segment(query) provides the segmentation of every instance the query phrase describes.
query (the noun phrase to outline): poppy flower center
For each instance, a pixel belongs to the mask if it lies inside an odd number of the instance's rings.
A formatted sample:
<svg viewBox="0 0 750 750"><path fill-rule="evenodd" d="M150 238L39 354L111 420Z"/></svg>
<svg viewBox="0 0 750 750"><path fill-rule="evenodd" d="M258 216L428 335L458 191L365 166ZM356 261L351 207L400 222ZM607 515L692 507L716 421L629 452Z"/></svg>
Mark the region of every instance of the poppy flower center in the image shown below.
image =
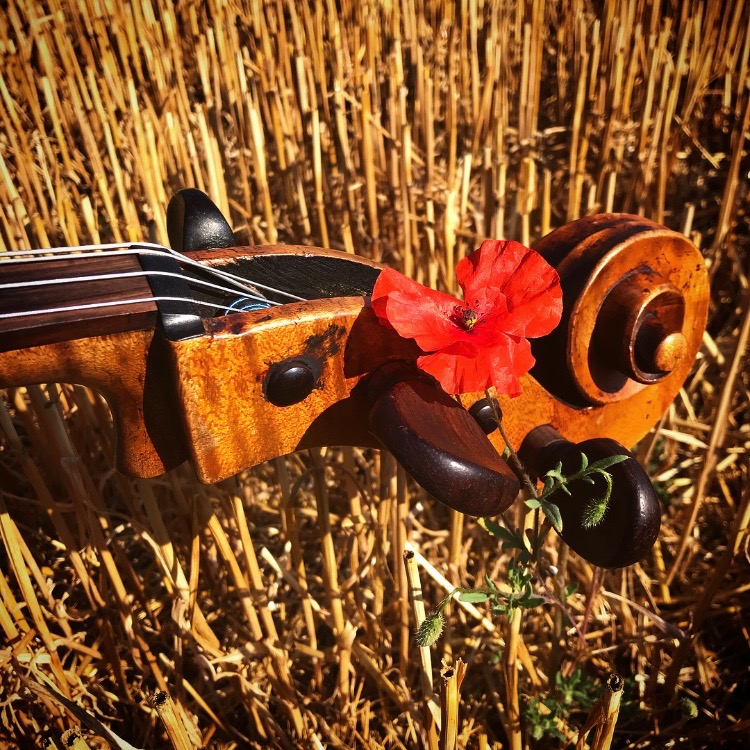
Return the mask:
<svg viewBox="0 0 750 750"><path fill-rule="evenodd" d="M471 331L480 320L481 318L480 314L475 310L473 308L455 305L452 317L453 322L465 330Z"/></svg>

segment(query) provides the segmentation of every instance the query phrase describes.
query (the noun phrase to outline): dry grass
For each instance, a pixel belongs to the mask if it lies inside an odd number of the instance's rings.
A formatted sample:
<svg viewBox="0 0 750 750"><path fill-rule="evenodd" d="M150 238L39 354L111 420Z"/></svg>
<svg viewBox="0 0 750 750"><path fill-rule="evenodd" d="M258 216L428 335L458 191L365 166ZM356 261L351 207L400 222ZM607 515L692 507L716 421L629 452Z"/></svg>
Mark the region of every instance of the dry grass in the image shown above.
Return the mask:
<svg viewBox="0 0 750 750"><path fill-rule="evenodd" d="M744 361L748 331L748 160L750 12L744 2L491 3L255 0L202 3L11 0L0 21L0 249L146 238L150 221L164 243L167 197L181 186L197 186L212 195L246 243L288 241L331 246L383 260L432 285L453 288L455 263L484 235L531 241L569 219L598 210L636 211L690 235L706 254L714 289L708 332L693 376L641 451L667 504L654 556L625 571L606 573L592 597L592 567L549 538L547 551L560 570L547 584L559 593L568 582L581 585L567 605L576 624L592 613L583 645L559 608L548 606L523 614L516 672L522 706L553 691L556 672L626 677L614 747L739 747L750 732L747 526L750 513L750 383ZM405 544L414 549L426 603L438 602L452 586L501 575L508 559L473 520L457 518L422 495L387 456L370 451L329 449L262 465L216 487L199 487L184 468L153 482L130 482L111 470L112 430L103 400L81 387L49 385L8 392L0 416L5 439L0 445L0 629L0 741L11 747L103 747L103 729L92 729L90 715L136 747L439 747L515 747L520 737L508 720L508 688L496 659L511 629L470 605L452 605L447 634L426 662L412 639L414 575L402 566ZM582 707L556 728L573 743L587 713ZM458 702L454 725L437 727L438 706ZM527 721L522 740L533 747L563 746L557 739L533 740ZM442 657L450 675L465 661L463 680L440 682ZM154 707L157 690L172 698Z"/></svg>

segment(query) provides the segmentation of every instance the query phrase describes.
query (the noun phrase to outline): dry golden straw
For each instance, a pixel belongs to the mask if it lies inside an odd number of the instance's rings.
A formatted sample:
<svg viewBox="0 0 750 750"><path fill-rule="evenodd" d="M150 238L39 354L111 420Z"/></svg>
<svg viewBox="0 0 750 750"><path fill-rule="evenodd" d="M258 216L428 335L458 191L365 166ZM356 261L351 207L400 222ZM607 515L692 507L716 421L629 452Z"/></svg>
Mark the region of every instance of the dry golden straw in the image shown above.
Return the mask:
<svg viewBox="0 0 750 750"><path fill-rule="evenodd" d="M330 247L383 261L439 289L455 290L455 264L485 237L534 241L570 219L601 211L637 213L688 234L704 253L712 283L711 317L695 369L665 417L636 451L653 476L663 503L662 529L652 557L629 569L599 573L549 535L535 587L549 602L508 622L483 604L451 602L444 637L428 655L412 639L420 616L416 567L404 567L403 553L413 549L421 596L429 612L456 586L482 586L485 574L504 587L510 556L471 518L458 518L423 494L386 454L354 447L295 454L249 470L216 487L200 487L186 466L153 481L131 482L112 470L114 433L103 397L77 384L37 384L0 396L0 746L57 742L80 721L92 749L114 744L107 732L142 749L176 742L149 702L157 690L169 691L184 747L329 748L548 747L557 742L528 708L531 699L560 698L556 685L582 669L585 691L615 669L634 686L599 705L596 746L662 748L686 736L691 747L737 747L750 732L750 718L740 696L748 692L748 476L750 385L747 363L750 226L747 142L750 117L750 4L689 0L680 3L475 0L172 1L8 0L0 11L0 254L8 249L155 238L166 243L166 201L181 187L208 191L243 243L299 243ZM454 674L434 680L445 709L438 739L434 714L424 710L434 658L449 654ZM571 737L581 730L580 710L553 723ZM617 700L638 707L616 726ZM458 666L469 664L459 693ZM696 710L680 715L686 698Z"/></svg>

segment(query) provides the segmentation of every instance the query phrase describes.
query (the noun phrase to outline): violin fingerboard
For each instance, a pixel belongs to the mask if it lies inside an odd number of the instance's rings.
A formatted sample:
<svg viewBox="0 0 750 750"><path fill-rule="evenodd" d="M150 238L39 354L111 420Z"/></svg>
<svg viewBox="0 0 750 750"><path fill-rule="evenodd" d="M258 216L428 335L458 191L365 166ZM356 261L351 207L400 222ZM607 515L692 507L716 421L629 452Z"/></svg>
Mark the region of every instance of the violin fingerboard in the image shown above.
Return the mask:
<svg viewBox="0 0 750 750"><path fill-rule="evenodd" d="M211 265L225 271L233 273L247 280L249 284L258 286L262 293L275 302L290 302L289 298L283 295L265 291L262 287L270 287L308 300L338 297L360 297L370 295L381 269L353 257L313 254L263 254L217 258ZM195 289L196 296L200 298L201 290Z"/></svg>

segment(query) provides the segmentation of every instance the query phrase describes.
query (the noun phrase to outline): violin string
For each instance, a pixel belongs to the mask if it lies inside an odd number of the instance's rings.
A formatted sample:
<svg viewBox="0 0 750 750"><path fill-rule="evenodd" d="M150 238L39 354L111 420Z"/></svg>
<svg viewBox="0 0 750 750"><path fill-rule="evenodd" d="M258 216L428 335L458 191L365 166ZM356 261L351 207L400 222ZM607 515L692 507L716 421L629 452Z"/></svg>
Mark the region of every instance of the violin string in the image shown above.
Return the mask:
<svg viewBox="0 0 750 750"><path fill-rule="evenodd" d="M112 307L136 304L166 301L189 302L200 306L223 310L227 312L236 312L233 308L223 304L211 303L180 296L152 296L146 297L103 302L91 303L29 311L24 311L8 313L0 313L0 319L4 319L60 313L72 311L80 311L104 307L108 308Z"/></svg>
<svg viewBox="0 0 750 750"><path fill-rule="evenodd" d="M174 272L162 271L142 271L138 272L125 272L62 278L15 282L9 283L0 283L0 289L5 289L33 287L77 283L81 282L103 280L116 280L121 278L158 276L171 277L186 281L186 277ZM219 291L228 294L237 294L236 290L200 279L188 278L189 283ZM247 299L268 303L268 305L280 305L281 303L267 299L259 295L243 290Z"/></svg>
<svg viewBox="0 0 750 750"><path fill-rule="evenodd" d="M98 257L145 256L169 257L168 253L149 249L145 250L127 249L121 250L65 254L55 259L70 260L78 259L83 255L94 255ZM227 274L216 274L212 268L193 261L200 269L214 276L234 285L236 290L246 293L258 293L257 289L248 285L247 281L238 276ZM49 261L48 257L24 257L16 260L6 261L15 264L20 264ZM193 281L191 277L180 277ZM280 290L276 290L280 294L285 294Z"/></svg>
<svg viewBox="0 0 750 750"><path fill-rule="evenodd" d="M10 256L17 259L0 262L29 263L61 259L74 259L83 255L111 256L124 255L142 255L171 256L176 258L185 265L198 268L207 273L239 287L241 291L256 293L260 289L297 301L307 301L305 298L277 288L257 282L212 266L205 265L177 251L156 243L142 242L104 243L43 249L32 249L8 251L0 254L0 258Z"/></svg>
<svg viewBox="0 0 750 750"><path fill-rule="evenodd" d="M69 254L74 256L80 254L80 251L89 252L93 252L101 250L113 250L125 247L129 248L135 246L164 251L171 252L171 249L157 243L143 242L121 242L117 243L97 243L85 245L71 246L63 246L52 248L44 248L13 250L8 250L3 252L0 257L13 256L22 256L44 254ZM49 258L40 258L43 260L49 260Z"/></svg>

